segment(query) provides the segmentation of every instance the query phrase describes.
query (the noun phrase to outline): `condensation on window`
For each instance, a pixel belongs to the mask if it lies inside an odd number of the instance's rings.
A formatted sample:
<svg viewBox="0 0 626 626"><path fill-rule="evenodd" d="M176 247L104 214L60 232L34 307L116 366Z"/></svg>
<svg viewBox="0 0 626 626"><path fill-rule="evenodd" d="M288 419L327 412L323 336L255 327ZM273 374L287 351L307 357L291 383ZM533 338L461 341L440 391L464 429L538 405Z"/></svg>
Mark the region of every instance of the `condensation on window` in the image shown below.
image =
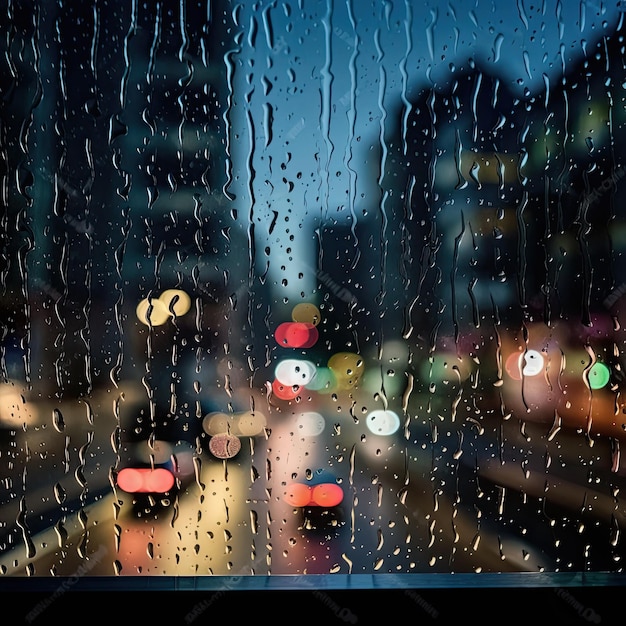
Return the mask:
<svg viewBox="0 0 626 626"><path fill-rule="evenodd" d="M0 571L3 576L213 576L246 577L366 574L389 580L403 574L622 572L625 470L620 448L625 439L623 310L626 292L623 199L626 76L623 3L363 2L127 2L9 3L2 43L0 138L2 206L0 401Z"/></svg>

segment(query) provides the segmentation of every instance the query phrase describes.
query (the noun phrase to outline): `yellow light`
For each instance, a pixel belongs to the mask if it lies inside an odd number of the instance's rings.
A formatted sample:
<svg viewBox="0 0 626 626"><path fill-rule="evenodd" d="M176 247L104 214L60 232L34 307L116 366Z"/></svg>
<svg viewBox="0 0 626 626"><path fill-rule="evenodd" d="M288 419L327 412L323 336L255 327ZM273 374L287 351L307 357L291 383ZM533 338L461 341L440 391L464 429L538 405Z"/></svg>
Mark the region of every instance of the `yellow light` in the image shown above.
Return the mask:
<svg viewBox="0 0 626 626"><path fill-rule="evenodd" d="M167 307L162 300L153 298L145 298L139 302L136 308L136 314L139 321L146 325L159 326L164 324L170 317Z"/></svg>
<svg viewBox="0 0 626 626"><path fill-rule="evenodd" d="M292 321L297 322L310 323L316 326L321 322L321 314L318 308L313 303L298 303L292 310Z"/></svg>
<svg viewBox="0 0 626 626"><path fill-rule="evenodd" d="M185 291L178 289L167 289L160 295L159 300L165 304L167 310L171 315L172 311L176 317L186 314L191 308L191 298Z"/></svg>

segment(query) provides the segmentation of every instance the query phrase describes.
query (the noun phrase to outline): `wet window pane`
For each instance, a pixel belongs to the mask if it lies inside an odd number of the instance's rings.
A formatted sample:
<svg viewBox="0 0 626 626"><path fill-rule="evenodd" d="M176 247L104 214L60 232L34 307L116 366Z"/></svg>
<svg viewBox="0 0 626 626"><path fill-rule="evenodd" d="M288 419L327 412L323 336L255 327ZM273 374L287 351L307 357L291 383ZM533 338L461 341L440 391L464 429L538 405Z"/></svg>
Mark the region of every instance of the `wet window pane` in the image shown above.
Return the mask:
<svg viewBox="0 0 626 626"><path fill-rule="evenodd" d="M2 212L0 400L0 574L5 578L188 576L252 581L280 577L372 575L379 586L401 585L408 575L515 574L617 575L623 571L625 391L624 129L625 111L624 10L621 2L540 3L242 2L181 2L9 3L2 39L0 136Z"/></svg>

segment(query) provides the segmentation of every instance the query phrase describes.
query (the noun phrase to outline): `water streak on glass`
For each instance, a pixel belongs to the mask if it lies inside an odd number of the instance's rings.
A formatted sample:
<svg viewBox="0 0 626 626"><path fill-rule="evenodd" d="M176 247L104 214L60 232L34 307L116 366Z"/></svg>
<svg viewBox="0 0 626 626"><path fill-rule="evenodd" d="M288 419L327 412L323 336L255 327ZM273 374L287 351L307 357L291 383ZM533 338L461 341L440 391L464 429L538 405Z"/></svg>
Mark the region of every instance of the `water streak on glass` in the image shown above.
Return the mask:
<svg viewBox="0 0 626 626"><path fill-rule="evenodd" d="M27 518L26 496L22 496L20 499L19 508L19 513L16 522L17 525L21 531L27 558L32 559L36 553L36 547L30 535L30 531L28 527Z"/></svg>
<svg viewBox="0 0 626 626"><path fill-rule="evenodd" d="M124 59L125 65L123 74L121 80L119 92L120 101L120 107L123 112L125 108L127 96L128 83L131 71L130 45L136 33L137 23L137 4L136 0L131 0L130 18L130 22L128 30L124 39Z"/></svg>
<svg viewBox="0 0 626 626"><path fill-rule="evenodd" d="M375 43L377 51L377 60L379 64L378 89L377 104L380 112L379 133L379 140L381 148L381 157L377 179L380 195L380 205L379 209L381 220L379 236L380 254L380 288L375 300L378 305L382 305L385 299L386 293L387 260L388 256L389 242L387 234L388 222L387 208L388 192L385 191L383 181L384 174L387 163L388 146L385 136L385 122L387 115L385 100L386 86L386 70L383 62L384 52L380 46L379 40L381 33L381 29L376 29L375 36Z"/></svg>
<svg viewBox="0 0 626 626"><path fill-rule="evenodd" d="M52 422L54 427L57 432L62 433L65 429L65 422L63 414L59 408L54 408L52 412Z"/></svg>

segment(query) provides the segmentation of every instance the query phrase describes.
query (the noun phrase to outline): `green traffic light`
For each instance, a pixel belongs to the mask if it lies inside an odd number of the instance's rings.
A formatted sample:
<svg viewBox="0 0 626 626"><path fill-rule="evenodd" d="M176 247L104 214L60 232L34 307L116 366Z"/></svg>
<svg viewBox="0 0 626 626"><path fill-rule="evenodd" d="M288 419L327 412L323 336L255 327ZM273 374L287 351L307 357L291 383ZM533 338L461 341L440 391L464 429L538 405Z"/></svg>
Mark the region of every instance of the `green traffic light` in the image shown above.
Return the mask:
<svg viewBox="0 0 626 626"><path fill-rule="evenodd" d="M589 372L589 384L592 389L599 389L605 386L609 381L610 376L610 372L609 368L602 363L596 362L591 368Z"/></svg>

